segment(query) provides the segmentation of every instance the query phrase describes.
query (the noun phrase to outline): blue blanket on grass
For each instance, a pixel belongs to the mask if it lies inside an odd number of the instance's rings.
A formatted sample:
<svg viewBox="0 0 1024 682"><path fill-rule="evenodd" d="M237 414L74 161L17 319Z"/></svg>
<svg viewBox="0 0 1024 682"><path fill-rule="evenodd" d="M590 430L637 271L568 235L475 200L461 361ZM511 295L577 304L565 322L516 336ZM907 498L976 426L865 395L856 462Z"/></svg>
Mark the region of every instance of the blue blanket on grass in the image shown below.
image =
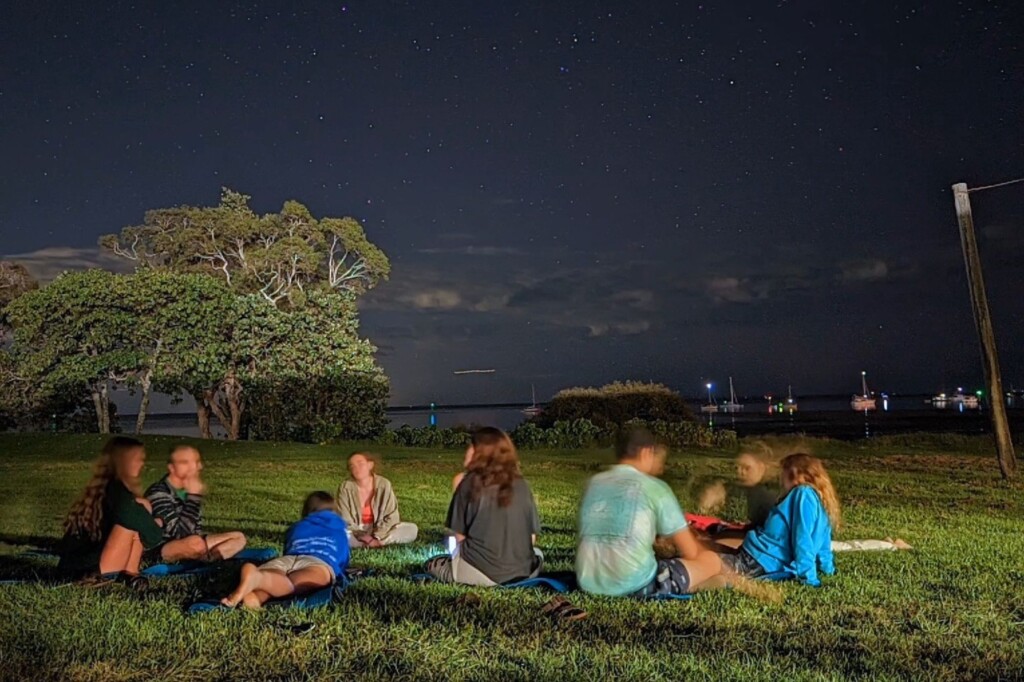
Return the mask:
<svg viewBox="0 0 1024 682"><path fill-rule="evenodd" d="M511 589L534 588L549 589L561 593L566 593L570 591L569 586L563 581L553 577L541 575L536 577L496 585L493 587L500 588ZM419 573L411 576L412 581L423 583L436 581L435 577L428 573ZM459 585L459 583L451 583L454 585Z"/></svg>
<svg viewBox="0 0 1024 682"><path fill-rule="evenodd" d="M184 562L154 564L142 570L141 574L150 578L155 578L173 576L200 575L217 570L219 562L183 561ZM277 550L272 548L247 548L225 561L261 563L274 558L278 555Z"/></svg>
<svg viewBox="0 0 1024 682"><path fill-rule="evenodd" d="M263 607L267 608L292 608L308 610L323 607L339 599L345 586L342 582L331 586L327 586L309 594L268 601ZM228 611L233 610L222 604L219 599L210 599L191 604L187 610L188 614L192 615L214 611Z"/></svg>

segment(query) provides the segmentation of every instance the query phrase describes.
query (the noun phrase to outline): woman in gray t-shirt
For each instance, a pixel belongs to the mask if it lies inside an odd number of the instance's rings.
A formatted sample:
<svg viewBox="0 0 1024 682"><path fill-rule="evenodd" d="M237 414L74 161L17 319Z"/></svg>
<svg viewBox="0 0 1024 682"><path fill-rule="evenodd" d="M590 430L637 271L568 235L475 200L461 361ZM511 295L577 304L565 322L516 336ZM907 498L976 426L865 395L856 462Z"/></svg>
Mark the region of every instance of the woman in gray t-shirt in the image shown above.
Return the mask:
<svg viewBox="0 0 1024 682"><path fill-rule="evenodd" d="M428 560L426 570L438 580L470 585L491 586L538 575L542 565L542 555L534 546L540 527L539 517L531 490L521 474L516 449L507 435L498 428L485 427L474 434L472 443L474 454L464 477L456 489L449 507L446 524L456 537L456 546L451 556L444 555Z"/></svg>

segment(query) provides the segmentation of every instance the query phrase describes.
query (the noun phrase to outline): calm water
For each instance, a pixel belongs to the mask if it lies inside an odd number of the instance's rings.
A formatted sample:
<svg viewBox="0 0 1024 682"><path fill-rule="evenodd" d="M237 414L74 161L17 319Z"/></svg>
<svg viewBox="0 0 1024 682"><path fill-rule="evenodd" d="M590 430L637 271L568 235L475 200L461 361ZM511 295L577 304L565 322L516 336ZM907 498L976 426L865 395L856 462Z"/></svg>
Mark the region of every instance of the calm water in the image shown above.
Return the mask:
<svg viewBox="0 0 1024 682"><path fill-rule="evenodd" d="M905 397L889 398L888 409L864 414L851 411L846 397L824 398L799 398L799 410L793 414L769 414L767 402L746 402L744 412L733 414L699 415L699 402L690 405L702 421L716 427L736 430L741 436L774 433L802 433L841 439L854 439L883 434L913 432L941 432L975 434L991 432L988 410L936 410L925 403L925 396ZM394 429L404 424L415 427L427 426L433 423L442 428L459 426L492 425L508 430L525 420L520 410L522 406L462 407L430 409L389 409L389 426ZM194 437L198 435L194 414L163 414L151 416L147 421L145 433ZM1009 410L1011 426L1015 434L1024 429L1024 410L1016 407ZM126 416L120 420L124 432L134 431L134 417ZM223 431L215 429L215 436L223 438Z"/></svg>

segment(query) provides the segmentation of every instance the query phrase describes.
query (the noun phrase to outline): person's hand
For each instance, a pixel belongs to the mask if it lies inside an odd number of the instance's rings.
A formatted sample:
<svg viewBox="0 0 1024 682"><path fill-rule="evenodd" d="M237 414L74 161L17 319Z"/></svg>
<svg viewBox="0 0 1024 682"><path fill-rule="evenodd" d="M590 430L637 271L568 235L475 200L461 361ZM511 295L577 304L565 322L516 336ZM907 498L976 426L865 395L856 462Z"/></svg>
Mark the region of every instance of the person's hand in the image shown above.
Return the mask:
<svg viewBox="0 0 1024 682"><path fill-rule="evenodd" d="M197 495L204 495L206 487L197 473L197 475L186 480L184 487L188 494Z"/></svg>
<svg viewBox="0 0 1024 682"><path fill-rule="evenodd" d="M144 507L152 515L152 504L147 498L143 497L136 498L137 503Z"/></svg>
<svg viewBox="0 0 1024 682"><path fill-rule="evenodd" d="M656 558L662 560L674 558L678 556L676 547L670 537L658 536L655 540L653 547Z"/></svg>
<svg viewBox="0 0 1024 682"><path fill-rule="evenodd" d="M163 528L164 526L164 521L162 518L158 517L154 517L154 521L155 523L158 527Z"/></svg>
<svg viewBox="0 0 1024 682"><path fill-rule="evenodd" d="M705 489L698 500L698 509L703 513L707 513L718 509L725 505L727 493L725 485L719 482Z"/></svg>
<svg viewBox="0 0 1024 682"><path fill-rule="evenodd" d="M383 546L380 540L373 536L368 534L363 541L365 545L369 548L379 548Z"/></svg>

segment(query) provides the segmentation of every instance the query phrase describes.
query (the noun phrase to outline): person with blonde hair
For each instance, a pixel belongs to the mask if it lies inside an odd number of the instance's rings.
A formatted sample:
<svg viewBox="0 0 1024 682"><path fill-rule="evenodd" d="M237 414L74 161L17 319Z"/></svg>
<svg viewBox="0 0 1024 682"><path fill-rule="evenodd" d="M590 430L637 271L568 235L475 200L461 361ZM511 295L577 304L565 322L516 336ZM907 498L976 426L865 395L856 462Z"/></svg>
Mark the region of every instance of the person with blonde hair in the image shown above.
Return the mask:
<svg viewBox="0 0 1024 682"><path fill-rule="evenodd" d="M351 477L339 486L335 500L335 510L344 520L349 532L350 548L377 548L392 544L402 544L414 542L418 534L418 527L413 523L401 521L397 499L390 481L377 473L379 458L375 455L363 452L355 452L348 458L348 467Z"/></svg>
<svg viewBox="0 0 1024 682"><path fill-rule="evenodd" d="M474 433L472 445L474 454L452 498L447 515L446 526L455 536L455 546L452 554L432 558L426 563L425 570L439 581L482 586L491 586L538 575L542 566L542 554L534 546L540 525L536 504L529 486L522 476L516 448L506 433L494 427L485 427Z"/></svg>
<svg viewBox="0 0 1024 682"><path fill-rule="evenodd" d="M705 489L698 500L698 509L704 514L726 510L726 519L745 519L739 522L725 520L712 516L699 516L687 514L687 520L708 534L717 545L737 549L748 531L763 527L771 511L778 501L779 492L775 485L768 482L769 475L778 466L771 449L764 441L756 441L741 451L735 461L736 481L728 486L720 482ZM857 551L891 551L913 549L903 539L890 537L883 540L872 539L862 540L833 540L831 546L832 552Z"/></svg>
<svg viewBox="0 0 1024 682"><path fill-rule="evenodd" d="M139 478L145 462L144 444L134 438L116 436L107 441L93 467L92 477L72 506L63 523L65 533L61 542L58 572L71 577L82 577L94 574L123 574L129 577L137 576L144 549L156 548L163 541L162 530L152 516L147 502L142 498Z"/></svg>
<svg viewBox="0 0 1024 682"><path fill-rule="evenodd" d="M839 498L821 459L801 453L786 456L781 462L780 483L783 496L776 506L770 511L762 527L751 530L746 534L737 554L722 554L722 560L725 571L752 578L771 573L789 573L804 584L820 586L819 572L831 576L835 571L832 547L832 533L842 525Z"/></svg>

